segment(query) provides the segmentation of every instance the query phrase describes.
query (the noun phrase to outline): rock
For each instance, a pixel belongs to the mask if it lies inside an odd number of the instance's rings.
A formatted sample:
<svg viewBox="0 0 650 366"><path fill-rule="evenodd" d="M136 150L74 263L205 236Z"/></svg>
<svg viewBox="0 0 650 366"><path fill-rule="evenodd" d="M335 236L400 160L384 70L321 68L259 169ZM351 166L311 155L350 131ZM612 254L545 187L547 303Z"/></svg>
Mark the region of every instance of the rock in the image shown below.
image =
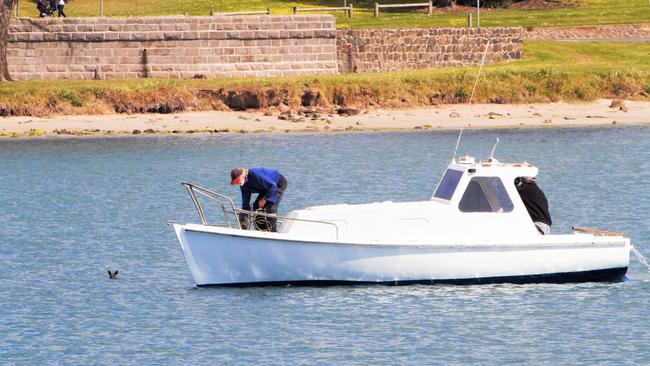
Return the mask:
<svg viewBox="0 0 650 366"><path fill-rule="evenodd" d="M155 133L155 130L151 129L145 129L143 132L147 134L151 134Z"/></svg>
<svg viewBox="0 0 650 366"><path fill-rule="evenodd" d="M240 115L239 114L238 119L246 120L249 120L250 118L245 116Z"/></svg>
<svg viewBox="0 0 650 366"><path fill-rule="evenodd" d="M337 109L337 113L341 115L345 115L350 116L356 115L362 113L362 110L352 107L341 107Z"/></svg>
<svg viewBox="0 0 650 366"><path fill-rule="evenodd" d="M571 117L565 116L566 117L562 117L566 120L573 120L577 119L575 117Z"/></svg>
<svg viewBox="0 0 650 366"><path fill-rule="evenodd" d="M278 119L281 120L289 120L292 116L290 111L283 111L285 112L281 112L278 116Z"/></svg>
<svg viewBox="0 0 650 366"><path fill-rule="evenodd" d="M448 115L450 116L448 117L457 118L462 116L457 112L452 112Z"/></svg>
<svg viewBox="0 0 650 366"><path fill-rule="evenodd" d="M531 116L536 117L541 117L543 116L539 113L533 113L533 115Z"/></svg>
<svg viewBox="0 0 650 366"><path fill-rule="evenodd" d="M620 111L628 112L628 109L623 100L617 99L614 100L613 99L609 107L615 109L622 110Z"/></svg>
<svg viewBox="0 0 650 366"><path fill-rule="evenodd" d="M263 115L266 116L271 116L273 115L271 111L265 111Z"/></svg>
<svg viewBox="0 0 650 366"><path fill-rule="evenodd" d="M495 119L499 117L501 117L504 115L497 113L493 112L489 112L488 115L489 119Z"/></svg>
<svg viewBox="0 0 650 366"><path fill-rule="evenodd" d="M289 112L290 110L290 109L286 104L282 103L281 102L278 106L278 108L279 108L281 112Z"/></svg>
<svg viewBox="0 0 650 366"><path fill-rule="evenodd" d="M132 134L137 135L137 134L141 134L142 132L140 130L136 129L135 128L132 132Z"/></svg>
<svg viewBox="0 0 650 366"><path fill-rule="evenodd" d="M414 129L419 130L423 129L423 127L421 126L415 126Z"/></svg>
<svg viewBox="0 0 650 366"><path fill-rule="evenodd" d="M552 124L552 121L549 119L547 119L542 122L545 124Z"/></svg>

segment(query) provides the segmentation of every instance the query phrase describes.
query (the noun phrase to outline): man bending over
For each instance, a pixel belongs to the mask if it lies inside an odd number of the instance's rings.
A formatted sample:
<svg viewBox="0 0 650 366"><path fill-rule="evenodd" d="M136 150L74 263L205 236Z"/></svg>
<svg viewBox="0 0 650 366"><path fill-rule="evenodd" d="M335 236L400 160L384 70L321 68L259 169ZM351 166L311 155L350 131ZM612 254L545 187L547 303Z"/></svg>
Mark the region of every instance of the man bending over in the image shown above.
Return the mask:
<svg viewBox="0 0 650 366"><path fill-rule="evenodd" d="M280 201L287 186L287 180L276 170L263 167L257 167L253 168L234 168L231 172L231 185L239 184L242 196L242 210L251 211L250 199L252 193L258 194L252 206L253 211L260 209L267 214L277 214ZM275 217L261 216L255 219L259 230L277 232L277 220ZM245 230L248 228L248 215L244 214L240 216L240 222Z"/></svg>

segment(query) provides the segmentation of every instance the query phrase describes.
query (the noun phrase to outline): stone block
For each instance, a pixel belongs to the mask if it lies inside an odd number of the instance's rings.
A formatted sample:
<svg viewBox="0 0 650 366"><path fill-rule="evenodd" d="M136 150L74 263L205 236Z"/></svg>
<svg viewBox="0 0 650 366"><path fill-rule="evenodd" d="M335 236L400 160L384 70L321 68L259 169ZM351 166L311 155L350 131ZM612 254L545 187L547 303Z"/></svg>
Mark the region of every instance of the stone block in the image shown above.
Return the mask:
<svg viewBox="0 0 650 366"><path fill-rule="evenodd" d="M163 38L168 41L171 40L178 40L182 39L182 32L164 32L163 34Z"/></svg>
<svg viewBox="0 0 650 366"><path fill-rule="evenodd" d="M93 33L88 32L90 33L79 33L76 35L83 37L83 40L90 42L100 42L105 40L105 33L101 32ZM82 40L81 38L80 41Z"/></svg>
<svg viewBox="0 0 650 366"><path fill-rule="evenodd" d="M118 40L123 41L128 41L132 40L132 37L133 33L129 32L124 32L122 33L118 33Z"/></svg>

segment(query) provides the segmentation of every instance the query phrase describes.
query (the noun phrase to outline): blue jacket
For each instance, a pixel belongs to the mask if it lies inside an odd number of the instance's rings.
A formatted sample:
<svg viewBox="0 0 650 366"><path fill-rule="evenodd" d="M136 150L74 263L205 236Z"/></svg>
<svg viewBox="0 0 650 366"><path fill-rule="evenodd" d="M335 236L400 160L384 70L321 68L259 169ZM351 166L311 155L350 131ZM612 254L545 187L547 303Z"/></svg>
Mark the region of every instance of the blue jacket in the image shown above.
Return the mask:
<svg viewBox="0 0 650 366"><path fill-rule="evenodd" d="M265 198L269 203L274 204L276 201L277 184L279 180L280 174L278 171L262 167L249 168L246 182L241 186L242 200L242 209L247 210L251 210L250 203L251 193L263 194Z"/></svg>

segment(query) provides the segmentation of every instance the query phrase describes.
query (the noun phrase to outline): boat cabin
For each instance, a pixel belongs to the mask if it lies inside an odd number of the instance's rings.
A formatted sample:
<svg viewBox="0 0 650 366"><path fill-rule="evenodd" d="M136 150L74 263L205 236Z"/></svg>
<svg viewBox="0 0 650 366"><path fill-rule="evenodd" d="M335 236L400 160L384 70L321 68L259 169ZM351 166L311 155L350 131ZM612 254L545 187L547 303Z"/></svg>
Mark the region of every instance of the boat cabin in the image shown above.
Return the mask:
<svg viewBox="0 0 650 366"><path fill-rule="evenodd" d="M306 221L286 220L280 231L292 236L309 238L320 237L327 240L353 240L373 243L384 242L427 243L434 240L458 241L472 237L478 240L483 237L525 237L539 234L520 197L514 182L517 177L535 177L539 170L530 163L502 163L493 158L480 162L469 156L462 156L448 166L429 201L407 202L386 202L354 205L344 204L312 207L290 212L287 217ZM327 225L311 221L323 221L331 224Z"/></svg>

